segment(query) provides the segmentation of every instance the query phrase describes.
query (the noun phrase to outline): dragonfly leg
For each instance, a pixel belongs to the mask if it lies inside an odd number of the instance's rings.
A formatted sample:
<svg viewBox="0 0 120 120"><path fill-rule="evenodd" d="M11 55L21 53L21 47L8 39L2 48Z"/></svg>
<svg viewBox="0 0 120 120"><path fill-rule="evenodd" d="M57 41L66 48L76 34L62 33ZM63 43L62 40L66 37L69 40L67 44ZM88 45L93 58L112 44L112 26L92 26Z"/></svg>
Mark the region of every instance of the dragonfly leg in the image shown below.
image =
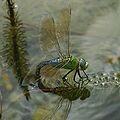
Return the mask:
<svg viewBox="0 0 120 120"><path fill-rule="evenodd" d="M84 79L83 78L80 74L80 70L78 69L77 71L80 78L80 79Z"/></svg>
<svg viewBox="0 0 120 120"><path fill-rule="evenodd" d="M82 80L81 87L83 87L83 83L84 84L84 86L87 85L90 80L89 80L88 76L83 69L83 72L85 75L87 79L87 83L85 83L85 85L84 82L85 81ZM80 70L78 70L78 74L81 80L82 78L83 79L83 77L81 77L80 72Z"/></svg>
<svg viewBox="0 0 120 120"><path fill-rule="evenodd" d="M63 80L64 86L65 84L68 88L69 86L73 87L66 79L64 82Z"/></svg>
<svg viewBox="0 0 120 120"><path fill-rule="evenodd" d="M87 82L83 85L86 86L90 81L90 80L88 76L85 72L84 69L83 71L87 78Z"/></svg>
<svg viewBox="0 0 120 120"><path fill-rule="evenodd" d="M85 75L87 79L88 80L89 80L88 76L83 69L83 72Z"/></svg>
<svg viewBox="0 0 120 120"><path fill-rule="evenodd" d="M82 80L81 87L82 87L84 83L83 78L80 74L80 70L78 68L78 74L81 80ZM80 85L79 84L79 86L80 86Z"/></svg>
<svg viewBox="0 0 120 120"><path fill-rule="evenodd" d="M77 82L75 79L77 72L79 76L82 80L82 78L80 74L78 67L76 70L73 78L74 82L78 84L78 88L80 86L80 82Z"/></svg>
<svg viewBox="0 0 120 120"><path fill-rule="evenodd" d="M67 85L68 86L72 86L67 80L66 78L68 74L69 74L75 69L70 70L67 74L66 74L62 77L63 83Z"/></svg>

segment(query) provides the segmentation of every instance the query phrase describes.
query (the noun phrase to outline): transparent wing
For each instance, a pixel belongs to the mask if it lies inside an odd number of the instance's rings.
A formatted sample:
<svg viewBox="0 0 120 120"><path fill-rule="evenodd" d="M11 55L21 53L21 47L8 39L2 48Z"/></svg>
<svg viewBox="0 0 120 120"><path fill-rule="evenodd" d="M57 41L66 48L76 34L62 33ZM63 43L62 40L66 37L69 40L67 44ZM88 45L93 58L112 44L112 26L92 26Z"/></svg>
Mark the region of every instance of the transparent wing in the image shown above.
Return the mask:
<svg viewBox="0 0 120 120"><path fill-rule="evenodd" d="M55 68L58 66L54 67L51 65L47 65L43 67L40 72L41 76L42 83L47 87L53 87L51 88L56 87L65 86L67 85L63 83L63 79L62 79L70 70L59 68ZM69 74L67 76L67 82L68 82L72 85L74 85L74 80L73 79L75 72L75 70L73 71ZM63 66L65 65L64 63Z"/></svg>
<svg viewBox="0 0 120 120"><path fill-rule="evenodd" d="M50 115L49 115L46 117L51 119L49 120L66 120L70 111L72 103L72 102L66 99L61 98L60 102L58 101L56 105L52 111L51 111Z"/></svg>
<svg viewBox="0 0 120 120"><path fill-rule="evenodd" d="M41 26L40 42L40 44L43 50L46 54L48 54L52 51L59 52L57 53L61 56L63 56L61 51L60 48L56 35L55 27L55 23L53 18L49 16L47 17L42 21ZM57 49L54 49L55 48Z"/></svg>
<svg viewBox="0 0 120 120"><path fill-rule="evenodd" d="M62 85L61 82L62 84L61 78L62 80L60 69L57 69L57 68L50 65L46 65L46 66L42 68L40 73L41 75L41 79L43 84L47 87L52 87L61 86Z"/></svg>
<svg viewBox="0 0 120 120"><path fill-rule="evenodd" d="M8 97L9 101L9 103L6 103L3 111L3 118L5 119L9 119L16 120L17 118L22 119L26 117L30 119L37 120L67 120L65 119L66 117L64 116L67 116L70 110L70 107L72 103L68 100L66 100L61 97L57 95L55 95L51 93L45 93L40 90L41 89L35 88L30 88L31 97L32 99L28 102L26 102L26 100L24 96L19 90L15 90L15 91L11 93L10 97ZM26 112L23 111L26 110Z"/></svg>
<svg viewBox="0 0 120 120"><path fill-rule="evenodd" d="M70 112L72 104L72 101L69 101L67 100L64 111L62 112L66 114L63 114L63 120L66 120Z"/></svg>
<svg viewBox="0 0 120 120"><path fill-rule="evenodd" d="M66 9L62 9L56 23L56 34L60 44L61 50L64 50L65 48L66 55L69 55L70 57L70 49L69 51L70 47L69 49L70 43L69 41L70 37L70 28L71 14L71 9L69 8L64 8Z"/></svg>
<svg viewBox="0 0 120 120"><path fill-rule="evenodd" d="M31 68L27 75L25 77L23 81L24 81L23 84L24 85L28 84L28 83L32 84L36 84L39 79L41 80L41 81L45 86L46 87L52 87L52 88L54 87L63 86L63 82L62 78L68 71L69 70L62 69L62 67L66 65L67 63L68 62L64 63L60 62L62 63L59 63L55 66L49 64L42 67L39 71L39 75L37 77L36 73L37 69L36 70L36 65L31 66ZM61 68L58 68L56 67L61 66Z"/></svg>
<svg viewBox="0 0 120 120"><path fill-rule="evenodd" d="M38 108L39 112L39 117L40 115L39 120L66 120L70 111L72 103L73 102L71 102L68 100L63 99L62 97L58 97L55 101L52 101L54 102L50 104L49 102L46 106L39 108L41 107Z"/></svg>

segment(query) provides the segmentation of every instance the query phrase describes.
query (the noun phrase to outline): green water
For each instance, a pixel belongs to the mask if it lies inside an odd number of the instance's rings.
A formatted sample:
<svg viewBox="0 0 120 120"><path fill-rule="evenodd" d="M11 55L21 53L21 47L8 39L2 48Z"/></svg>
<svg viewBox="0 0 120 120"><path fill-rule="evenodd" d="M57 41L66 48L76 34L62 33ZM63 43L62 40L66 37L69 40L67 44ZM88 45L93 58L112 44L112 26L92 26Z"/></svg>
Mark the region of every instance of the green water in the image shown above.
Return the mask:
<svg viewBox="0 0 120 120"><path fill-rule="evenodd" d="M40 34L40 23L43 17L47 15L51 15L54 17L56 17L61 9L70 5L72 10L71 31L71 44L72 54L78 57L83 57L90 63L88 68L87 73L96 73L100 71L107 73L113 71L120 71L119 66L114 68L109 64L105 63L106 58L110 56L116 56L114 57L120 56L120 46L119 48L120 42L120 14L119 10L120 10L119 0L87 0L73 0L75 1L69 0L35 0L37 1L31 0L16 0L16 4L18 5L19 14L21 19L25 25L27 39L28 45L28 51L30 55L30 60L31 66L39 63L39 62L48 58L40 48L40 44L38 44ZM119 120L120 116L120 92L119 87L112 84L110 86L106 87L97 86L93 88L92 92L90 97L84 101L77 100L73 102L71 110L68 116L67 120L107 120L105 119L114 120ZM54 107L55 103L57 96L48 94L39 93L32 93L32 98L30 102L27 102L24 97L18 99L14 104L11 102L13 98L21 93L17 85L17 81L11 71L11 70L6 71L3 66L1 66L2 70L0 71L1 77L5 73L9 74L10 83L13 87L7 90L6 90L4 82L0 82L2 90L3 96L4 105L3 120L33 120L39 120L34 117L38 111L47 112L42 110L43 106L48 109L48 105ZM3 15L5 11L2 7L2 3L0 0L0 39L3 39L2 32L2 28L4 21ZM0 46L1 47L2 42ZM51 58L51 56L48 57Z"/></svg>

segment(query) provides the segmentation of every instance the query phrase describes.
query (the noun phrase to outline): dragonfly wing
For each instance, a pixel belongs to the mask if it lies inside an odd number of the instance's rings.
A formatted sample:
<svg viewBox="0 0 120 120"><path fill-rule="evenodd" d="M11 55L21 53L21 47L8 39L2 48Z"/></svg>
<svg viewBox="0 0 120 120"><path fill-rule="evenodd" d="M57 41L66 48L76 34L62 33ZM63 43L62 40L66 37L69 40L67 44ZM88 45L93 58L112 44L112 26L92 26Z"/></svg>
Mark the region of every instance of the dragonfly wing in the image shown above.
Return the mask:
<svg viewBox="0 0 120 120"><path fill-rule="evenodd" d="M63 76L69 72L69 70L67 69L63 69L62 66L66 65L67 63L68 62L64 63L60 62L62 63L58 63L57 65L47 64L49 65L44 65L39 71L39 76L36 76L36 67L34 64L31 68L27 75L25 76L24 81L30 81L28 82L32 85L36 85L35 84L37 85L37 81L40 80L41 80L41 81L45 87L58 87L66 85L63 83L63 79L61 78L65 77ZM73 78L75 71L75 70L72 72L68 75L67 74L68 82L70 82L72 85L74 81L73 82ZM29 83L24 82L23 84L25 85ZM61 67L57 67L60 66L61 66Z"/></svg>
<svg viewBox="0 0 120 120"><path fill-rule="evenodd" d="M60 69L57 68L52 66L53 65L47 65L43 67L40 72L41 76L42 83L47 87L54 87L61 86L62 85L61 76Z"/></svg>
<svg viewBox="0 0 120 120"><path fill-rule="evenodd" d="M63 120L66 120L70 112L72 104L72 101L67 100L66 103L65 108L63 112Z"/></svg>
<svg viewBox="0 0 120 120"><path fill-rule="evenodd" d="M43 67L40 72L41 76L42 83L47 87L56 87L65 86L65 85L62 78L69 72L69 70L60 68L55 68L58 66L54 67L56 66L53 67L52 65L47 65ZM72 72L67 75L67 82L68 82L72 85L76 84L75 83L73 79L74 78L75 70L72 71ZM60 65L59 63L58 65Z"/></svg>
<svg viewBox="0 0 120 120"><path fill-rule="evenodd" d="M58 97L58 99L52 103L48 103L46 108L46 104L45 107L38 108L40 115L44 110L44 113L43 114L38 116L39 118L39 120L66 120L67 117L69 113L69 112L72 104L73 103L68 100L63 99L62 97ZM44 109L41 109L42 108Z"/></svg>
<svg viewBox="0 0 120 120"><path fill-rule="evenodd" d="M59 41L60 47L62 47L61 50L67 49L63 52L66 52L66 55L70 55L70 51L69 48L70 44L69 40L70 36L70 28L71 14L71 9L69 8L64 8L66 9L62 9L56 23L56 34Z"/></svg>
<svg viewBox="0 0 120 120"><path fill-rule="evenodd" d="M53 18L49 16L48 17L44 17L46 18L42 21L41 26L40 42L42 44L40 44L43 50L41 50L45 52L45 54L49 55L49 53L53 51L58 52L59 55L62 55L59 45L57 40L55 28L55 23Z"/></svg>
<svg viewBox="0 0 120 120"><path fill-rule="evenodd" d="M55 118L56 117L56 119L55 120L66 120L68 116L69 113L71 108L72 102L67 99L62 99L63 100L54 107L54 110L52 110L54 113L53 114L54 116L53 115L51 120L53 120L53 118ZM54 112L55 109L55 112ZM59 118L59 117L61 117ZM58 117L58 118L57 117Z"/></svg>

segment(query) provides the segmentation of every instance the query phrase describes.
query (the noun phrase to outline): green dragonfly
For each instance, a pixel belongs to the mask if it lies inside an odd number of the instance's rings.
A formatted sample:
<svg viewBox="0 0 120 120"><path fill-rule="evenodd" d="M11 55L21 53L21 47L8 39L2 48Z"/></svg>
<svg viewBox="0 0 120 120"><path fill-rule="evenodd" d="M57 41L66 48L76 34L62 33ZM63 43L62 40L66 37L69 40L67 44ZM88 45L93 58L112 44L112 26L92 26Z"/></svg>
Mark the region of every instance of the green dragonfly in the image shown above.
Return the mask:
<svg viewBox="0 0 120 120"><path fill-rule="evenodd" d="M44 116L39 120L57 120L57 115L59 115L59 111L62 110L62 119L60 120L66 120L68 116L71 109L72 103L74 101L78 99L82 100L81 101L85 100L90 97L92 89L96 86L96 88L101 89L109 88L115 86L115 87L120 86L120 84L119 80L120 80L119 76L119 72L112 72L108 73L100 72L98 73L89 74L89 77L90 81L86 84L85 78L83 78L83 85L82 83L81 87L77 87L73 85L72 86L70 85L62 87L50 88L45 88L41 89L44 93L48 93L58 95L56 96L60 96L59 97L55 103L56 103L54 107L49 113L48 115ZM75 84L77 84L76 81ZM62 85L62 82L61 83Z"/></svg>
<svg viewBox="0 0 120 120"><path fill-rule="evenodd" d="M78 99L79 97L81 101L84 100L90 96L90 90L85 87L80 88L73 86L74 87L68 86L66 87L61 87L51 88L47 88L41 89L44 93L48 93L52 94L51 93L59 96L57 100L55 101L55 105L54 107L47 115L43 116L42 120L51 120L55 119L55 116L56 118L58 114L59 116L59 111L62 110L62 120L66 120L71 109L72 103L74 101Z"/></svg>
<svg viewBox="0 0 120 120"><path fill-rule="evenodd" d="M74 85L71 86L67 85L69 86L64 86L52 88L43 88L39 89L38 86L34 87L29 87L29 92L31 95L32 100L29 101L30 104L26 104L24 96L25 95L18 90L16 90L11 94L12 98L9 102L11 103L7 104L2 113L3 114L3 118L9 118L7 119L14 117L13 119L15 119L19 116L22 120L23 118L23 117L21 113L23 111L17 113L16 117L14 115L15 113L16 115L16 111L19 111L21 107L17 107L21 105L23 105L22 106L22 108L25 101L25 105L26 109L29 109L29 111L32 111L32 119L35 120L66 120L71 109L72 103L74 101L78 99L79 99L82 101L86 99L90 96L90 87L88 90L87 86L79 87L74 86ZM47 112L46 114L42 113L42 117L41 115L36 116L35 112L38 110L40 110L44 104L45 102L45 105L48 104L47 109L46 107ZM44 101L43 100L45 97L47 100L46 102ZM60 114L63 117L58 118ZM49 104L49 100L50 101L55 101L51 103L51 102ZM43 98L42 101L41 100L40 98ZM31 107L31 103L32 101L32 105ZM37 119L34 118L37 117ZM62 85L62 80L61 83ZM51 108L50 110L48 109ZM37 103L36 101L37 99ZM14 107L14 111L13 109ZM21 103L22 101L22 104ZM49 106L51 107L48 107Z"/></svg>
<svg viewBox="0 0 120 120"><path fill-rule="evenodd" d="M105 73L99 72L101 73L97 73L89 74L89 78L90 80L88 84L86 86L86 78L82 78L83 82L84 83L80 86L82 87L75 86L74 84L78 84L77 83L73 81L75 83L67 86L66 87L61 80L59 84L63 84L65 86L54 87L48 87L39 89L37 85L33 87L29 87L29 92L31 95L32 101L32 107L31 104L26 104L26 101L25 103L26 109L28 108L33 113L32 115L34 116L33 119L34 120L66 120L70 112L73 101L80 99L81 103L84 99L85 100L90 97L92 89L96 86L96 90L97 88L100 89L107 88L108 85L108 88L115 86L114 87L120 86L120 83L119 72L113 73ZM6 113L11 112L14 114L15 111L11 111L13 110L12 107L17 106L13 104L18 104L23 106L24 105L20 103L23 102L24 102L25 98L24 97L24 93L20 94L20 91L15 90L13 95L13 99L7 107L7 109L4 109L2 112L2 117L4 118L8 117L9 119L9 116L7 116L6 117ZM72 81L72 80L71 76L68 80L68 81ZM22 118L23 120L23 116L21 116L23 114L20 114L21 120ZM49 100L53 102L49 104ZM19 109L21 109L18 107L14 110ZM42 100L42 102L40 98L44 98ZM17 112L18 114L21 112ZM14 115L11 116L15 117ZM30 103L31 101L31 100L29 101ZM37 101L37 102L34 101L38 100ZM47 106L47 107L44 106L48 105ZM7 115L11 115L9 114L7 114ZM18 117L17 114L16 117ZM46 100L48 101L43 101ZM54 99L54 103L53 101ZM31 109L30 107L31 105ZM15 119L14 117L13 119ZM36 104L33 104L34 103ZM37 119L36 118L37 116Z"/></svg>
<svg viewBox="0 0 120 120"><path fill-rule="evenodd" d="M45 87L43 83L42 82L41 83L43 74L44 74L44 77L49 76L49 79L44 79L49 81L48 83L52 81L53 79L57 81L61 77L64 84L68 85L69 84L67 78L68 80L68 75L70 75L70 73L73 73L73 81L79 84L80 83L76 80L76 76L78 76L80 79L81 81L82 77L80 71L83 71L84 76L88 81L88 77L84 70L86 70L88 66L88 62L85 59L81 58L80 59L70 54L70 29L71 13L71 9L69 8L65 8L60 11L60 14L57 20L56 19L56 23L52 16L48 16L42 21L41 26L41 32L40 36L41 47L46 54L48 52L47 56L48 54L49 56L50 51L55 48L55 50L58 54L59 57L54 58L49 60L44 61L39 63L36 68L36 80L38 83L39 88L41 89ZM63 73L60 77L61 71L62 70L68 70L61 73Z"/></svg>

